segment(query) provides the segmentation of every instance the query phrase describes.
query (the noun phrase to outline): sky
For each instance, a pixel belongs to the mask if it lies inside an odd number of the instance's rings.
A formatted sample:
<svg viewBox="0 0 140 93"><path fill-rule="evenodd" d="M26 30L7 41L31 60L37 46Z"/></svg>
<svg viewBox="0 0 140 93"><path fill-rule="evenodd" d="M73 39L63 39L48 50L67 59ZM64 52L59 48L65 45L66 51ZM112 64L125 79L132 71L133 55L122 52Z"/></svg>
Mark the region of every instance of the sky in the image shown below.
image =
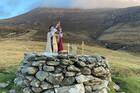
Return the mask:
<svg viewBox="0 0 140 93"><path fill-rule="evenodd" d="M21 14L25 13L35 8L42 7L49 7L54 8L52 7L59 8L81 8L85 9L100 8L119 8L135 6L140 6L140 0L1 0L0 3L0 19L4 19L9 18L20 15Z"/></svg>

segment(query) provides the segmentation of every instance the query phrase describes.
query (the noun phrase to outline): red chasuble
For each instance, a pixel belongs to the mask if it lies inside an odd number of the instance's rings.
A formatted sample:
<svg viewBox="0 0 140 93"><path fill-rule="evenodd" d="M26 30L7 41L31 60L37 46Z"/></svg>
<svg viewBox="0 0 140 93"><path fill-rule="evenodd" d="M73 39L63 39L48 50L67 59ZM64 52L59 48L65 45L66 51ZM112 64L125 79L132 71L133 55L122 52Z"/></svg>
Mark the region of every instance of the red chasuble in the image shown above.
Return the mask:
<svg viewBox="0 0 140 93"><path fill-rule="evenodd" d="M58 53L63 51L64 50L63 41L63 36L62 31L59 31L58 34Z"/></svg>

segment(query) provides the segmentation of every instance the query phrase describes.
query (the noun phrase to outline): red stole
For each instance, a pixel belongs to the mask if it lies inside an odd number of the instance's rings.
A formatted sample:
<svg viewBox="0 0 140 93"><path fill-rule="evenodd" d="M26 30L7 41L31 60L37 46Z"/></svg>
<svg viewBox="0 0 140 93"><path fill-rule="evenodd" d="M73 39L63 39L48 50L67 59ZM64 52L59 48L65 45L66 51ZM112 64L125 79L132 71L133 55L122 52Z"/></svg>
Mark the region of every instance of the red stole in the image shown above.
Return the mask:
<svg viewBox="0 0 140 93"><path fill-rule="evenodd" d="M59 32L58 39L58 52L62 52L64 49L63 43L62 32Z"/></svg>

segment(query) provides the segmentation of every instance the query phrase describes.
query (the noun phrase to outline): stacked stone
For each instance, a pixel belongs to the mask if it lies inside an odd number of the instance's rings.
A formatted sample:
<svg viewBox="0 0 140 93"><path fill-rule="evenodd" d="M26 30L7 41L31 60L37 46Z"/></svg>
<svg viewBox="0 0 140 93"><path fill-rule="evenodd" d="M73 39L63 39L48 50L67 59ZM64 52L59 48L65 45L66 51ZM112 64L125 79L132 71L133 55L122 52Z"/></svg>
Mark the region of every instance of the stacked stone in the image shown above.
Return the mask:
<svg viewBox="0 0 140 93"><path fill-rule="evenodd" d="M15 83L22 88L23 93L107 93L108 84L111 77L109 67L104 57L100 56L81 56L65 55L61 55L49 57L44 55L34 54L26 54L22 63L17 73L17 78L15 79Z"/></svg>

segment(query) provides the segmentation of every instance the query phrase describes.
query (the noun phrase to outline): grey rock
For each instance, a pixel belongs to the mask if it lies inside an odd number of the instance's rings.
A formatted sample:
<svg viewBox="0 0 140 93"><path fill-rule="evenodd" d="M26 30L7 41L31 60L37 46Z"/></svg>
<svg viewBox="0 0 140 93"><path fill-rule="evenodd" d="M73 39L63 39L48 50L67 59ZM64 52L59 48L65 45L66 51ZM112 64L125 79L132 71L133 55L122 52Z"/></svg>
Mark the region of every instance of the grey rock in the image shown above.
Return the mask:
<svg viewBox="0 0 140 93"><path fill-rule="evenodd" d="M82 56L79 56L78 59L79 61L86 62L87 61L86 57Z"/></svg>
<svg viewBox="0 0 140 93"><path fill-rule="evenodd" d="M30 86L30 81L25 79L24 81L23 79L23 85L21 86Z"/></svg>
<svg viewBox="0 0 140 93"><path fill-rule="evenodd" d="M61 87L59 86L61 85L55 85L52 87L57 88Z"/></svg>
<svg viewBox="0 0 140 93"><path fill-rule="evenodd" d="M49 57L48 55L47 60L48 61L56 61L57 58L52 56L51 58L51 56Z"/></svg>
<svg viewBox="0 0 140 93"><path fill-rule="evenodd" d="M43 70L47 72L48 71L54 71L55 70L54 66L43 66Z"/></svg>
<svg viewBox="0 0 140 93"><path fill-rule="evenodd" d="M35 77L41 81L44 81L45 79L48 75L48 73L43 71L38 71L35 76L37 76Z"/></svg>
<svg viewBox="0 0 140 93"><path fill-rule="evenodd" d="M97 68L93 68L92 73L94 75L100 77L104 77L110 73L107 71L106 70L104 67L95 67Z"/></svg>
<svg viewBox="0 0 140 93"><path fill-rule="evenodd" d="M49 73L49 74L46 78L46 80L52 84L57 85L59 85L62 81L64 78L63 74L62 73L58 74L53 74Z"/></svg>
<svg viewBox="0 0 140 93"><path fill-rule="evenodd" d="M91 74L91 70L87 67L85 67L81 69L81 73L85 75L90 75Z"/></svg>
<svg viewBox="0 0 140 93"><path fill-rule="evenodd" d="M67 53L66 55L64 54L60 54L56 57L59 59L68 59Z"/></svg>
<svg viewBox="0 0 140 93"><path fill-rule="evenodd" d="M105 88L104 88L100 90L99 93L108 93L107 89Z"/></svg>
<svg viewBox="0 0 140 93"><path fill-rule="evenodd" d="M36 66L34 67L41 65L39 64L42 64L37 61L33 62L32 61L32 66Z"/></svg>
<svg viewBox="0 0 140 93"><path fill-rule="evenodd" d="M15 89L11 89L10 91L9 89L9 93L17 93Z"/></svg>
<svg viewBox="0 0 140 93"><path fill-rule="evenodd" d="M27 67L29 67L33 64L30 62L26 63L22 63L22 67L21 65L20 68Z"/></svg>
<svg viewBox="0 0 140 93"><path fill-rule="evenodd" d="M88 64L87 67L89 67L91 69L95 67L97 65L95 64Z"/></svg>
<svg viewBox="0 0 140 93"><path fill-rule="evenodd" d="M102 62L103 58L100 56L96 56L96 58L98 62Z"/></svg>
<svg viewBox="0 0 140 93"><path fill-rule="evenodd" d="M67 55L69 58L69 59L74 60L78 59L77 58L77 56L75 55L69 55L71 54Z"/></svg>
<svg viewBox="0 0 140 93"><path fill-rule="evenodd" d="M37 71L38 69L34 67L25 67L20 71L24 74L34 75Z"/></svg>
<svg viewBox="0 0 140 93"><path fill-rule="evenodd" d="M103 84L105 88L107 88L109 83L109 81L105 80L103 80L102 86Z"/></svg>
<svg viewBox="0 0 140 93"><path fill-rule="evenodd" d="M80 72L80 69L74 66L75 65L71 65L67 67L68 72L69 71Z"/></svg>
<svg viewBox="0 0 140 93"><path fill-rule="evenodd" d="M96 62L97 62L97 60L96 56L88 56L87 59L88 63L93 64Z"/></svg>
<svg viewBox="0 0 140 93"><path fill-rule="evenodd" d="M106 88L107 88L109 82L105 80L101 83L103 84L97 85L92 86L92 90L100 90Z"/></svg>
<svg viewBox="0 0 140 93"><path fill-rule="evenodd" d="M20 71L16 73L16 75L22 78L25 78L25 75Z"/></svg>
<svg viewBox="0 0 140 93"><path fill-rule="evenodd" d="M60 66L63 70L62 73L66 73L67 71L67 66L62 65Z"/></svg>
<svg viewBox="0 0 140 93"><path fill-rule="evenodd" d="M17 77L16 79L15 77L14 83L18 86L22 86L23 84L23 79L21 77Z"/></svg>
<svg viewBox="0 0 140 93"><path fill-rule="evenodd" d="M77 76L82 75L82 74L83 73L79 72L75 75Z"/></svg>
<svg viewBox="0 0 140 93"><path fill-rule="evenodd" d="M120 87L116 84L114 82L113 87L116 91L119 91L120 89Z"/></svg>
<svg viewBox="0 0 140 93"><path fill-rule="evenodd" d="M75 81L75 77L67 77L66 79L65 77L61 84L62 86L66 86L74 84L76 80Z"/></svg>
<svg viewBox="0 0 140 93"><path fill-rule="evenodd" d="M9 84L10 83L0 83L0 88L6 88Z"/></svg>
<svg viewBox="0 0 140 93"><path fill-rule="evenodd" d="M31 60L34 61L42 61L43 59L43 61L48 59L46 58L48 57L41 55L43 56L37 56Z"/></svg>
<svg viewBox="0 0 140 93"><path fill-rule="evenodd" d="M74 72L66 72L65 75L67 77L71 77L76 75L76 73Z"/></svg>
<svg viewBox="0 0 140 93"><path fill-rule="evenodd" d="M95 78L91 75L85 75L87 76L83 75L78 75L80 76L76 76L76 81L79 83L88 82L86 81L92 80Z"/></svg>
<svg viewBox="0 0 140 93"><path fill-rule="evenodd" d="M39 66L41 64L45 64L46 61L45 60L43 61L36 61L32 62L32 66Z"/></svg>
<svg viewBox="0 0 140 93"><path fill-rule="evenodd" d="M74 62L70 60L65 60L67 59L63 60L62 59L61 64L66 65L70 65L74 64Z"/></svg>
<svg viewBox="0 0 140 93"><path fill-rule="evenodd" d="M61 63L58 61L47 61L46 64L50 66L57 66Z"/></svg>
<svg viewBox="0 0 140 93"><path fill-rule="evenodd" d="M55 69L55 73L61 73L65 70L62 70L65 68L61 67L56 67Z"/></svg>
<svg viewBox="0 0 140 93"><path fill-rule="evenodd" d="M41 63L38 67L39 71L42 71L43 69L43 65Z"/></svg>
<svg viewBox="0 0 140 93"><path fill-rule="evenodd" d="M84 85L88 86L101 85L103 82L104 81L98 78L94 78L93 80L90 80L86 82L84 82Z"/></svg>
<svg viewBox="0 0 140 93"><path fill-rule="evenodd" d="M23 93L106 93L106 92L108 85L109 77L111 78L110 70L109 69L105 59L101 57L99 59L95 56L88 56L90 55L82 56L76 56L79 58L73 57L75 56L69 57L69 55L61 55L50 57L42 55L34 54L29 57L29 56L24 59L23 62L16 75L19 79L15 80L21 88L25 88L22 90L26 91Z"/></svg>
<svg viewBox="0 0 140 93"><path fill-rule="evenodd" d="M40 88L32 87L32 91L35 93L41 93L43 90Z"/></svg>
<svg viewBox="0 0 140 93"><path fill-rule="evenodd" d="M32 90L28 87L27 87L23 89L23 93L32 93Z"/></svg>
<svg viewBox="0 0 140 93"><path fill-rule="evenodd" d="M79 67L85 67L86 66L85 62L81 61L76 61L76 65Z"/></svg>
<svg viewBox="0 0 140 93"><path fill-rule="evenodd" d="M41 85L40 85L43 90L48 89L54 88L53 87L53 85L49 84L51 83L46 82L42 82Z"/></svg>
<svg viewBox="0 0 140 93"><path fill-rule="evenodd" d="M30 58L35 57L35 53L24 53L24 60L29 60Z"/></svg>
<svg viewBox="0 0 140 93"><path fill-rule="evenodd" d="M39 87L40 85L40 81L34 78L30 84L31 86L35 87Z"/></svg>
<svg viewBox="0 0 140 93"><path fill-rule="evenodd" d="M35 76L25 76L26 79L30 81L32 81L34 77Z"/></svg>
<svg viewBox="0 0 140 93"><path fill-rule="evenodd" d="M90 86L85 86L85 93L92 93L92 87Z"/></svg>
<svg viewBox="0 0 140 93"><path fill-rule="evenodd" d="M85 93L85 90L83 84L79 84L71 86L70 86L58 88L55 88L55 93Z"/></svg>
<svg viewBox="0 0 140 93"><path fill-rule="evenodd" d="M55 93L53 89L49 90L47 90L42 93Z"/></svg>

